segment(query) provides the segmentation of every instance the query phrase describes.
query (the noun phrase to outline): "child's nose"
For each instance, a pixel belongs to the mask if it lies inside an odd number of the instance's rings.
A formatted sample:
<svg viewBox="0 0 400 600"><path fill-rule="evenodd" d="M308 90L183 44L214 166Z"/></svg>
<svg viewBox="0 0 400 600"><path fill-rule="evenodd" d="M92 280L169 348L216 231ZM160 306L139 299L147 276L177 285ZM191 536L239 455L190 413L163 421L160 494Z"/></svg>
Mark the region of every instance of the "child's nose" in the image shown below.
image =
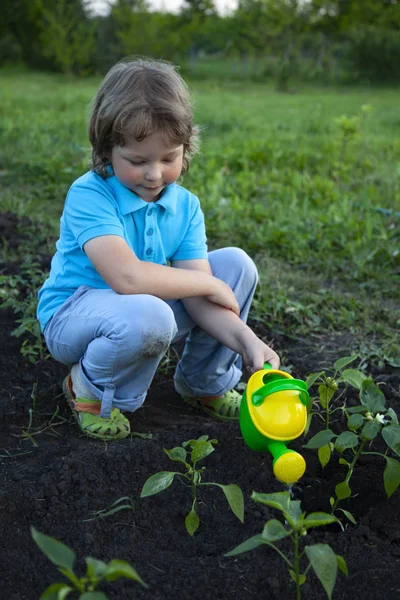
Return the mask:
<svg viewBox="0 0 400 600"><path fill-rule="evenodd" d="M149 181L158 181L161 177L162 173L161 171L161 167L158 165L154 165L150 166L150 164L145 175L145 179Z"/></svg>

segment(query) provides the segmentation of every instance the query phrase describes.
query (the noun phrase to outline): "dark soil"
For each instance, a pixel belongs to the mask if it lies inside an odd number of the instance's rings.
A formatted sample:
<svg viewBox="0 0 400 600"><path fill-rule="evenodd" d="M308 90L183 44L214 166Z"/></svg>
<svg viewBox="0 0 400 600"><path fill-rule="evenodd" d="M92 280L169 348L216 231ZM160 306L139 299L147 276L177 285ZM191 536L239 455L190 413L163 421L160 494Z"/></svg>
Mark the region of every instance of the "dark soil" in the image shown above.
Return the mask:
<svg viewBox="0 0 400 600"><path fill-rule="evenodd" d="M1 356L0 455L1 490L0 495L0 562L1 598L5 600L37 600L48 585L64 579L31 539L30 526L71 546L77 553L77 572L84 575L84 557L90 556L107 561L116 558L131 562L149 586L148 590L125 579L103 587L109 598L154 600L279 599L295 597L295 588L279 555L266 545L235 558L223 557L225 553L262 530L267 519L279 517L276 512L250 500L251 491L266 493L285 489L272 475L270 455L252 452L244 443L238 425L220 423L183 405L172 386L173 363L157 374L143 408L130 417L133 432L152 435L106 444L82 436L62 396L61 383L67 369L50 359L31 364L20 355L21 340L9 335L15 326L13 313L3 309L0 313ZM400 599L400 515L398 490L388 501L382 487L383 462L379 457L369 456L363 459L352 481L352 489L356 495L342 506L354 514L358 525L345 524L344 532L337 526L315 529L304 539L306 544L327 543L348 562L349 577L339 573L333 597L344 600ZM221 490L213 487L201 488L199 511L201 522L198 532L191 538L185 531L184 518L191 506L190 490L177 480L165 492L140 500L141 487L150 475L160 470L179 470L179 463L172 463L163 451L201 434L219 440L215 452L204 460L205 481L240 484L245 496L245 521L242 525L230 510ZM303 378L321 368L328 368L336 358L350 354L352 350L349 336L335 334L303 340L275 335L258 322L252 325L266 341L273 342L296 377ZM336 483L344 478L344 468L335 460L322 471L313 452L301 449L301 441L290 446L301 450L307 461L307 472L293 491L305 511L329 511L329 498ZM381 383L389 406L400 412L399 373L389 368L382 372L373 372L374 380ZM134 501L135 510L123 510L103 519L85 521L123 496L128 496ZM311 570L302 589L302 597L312 600L325 598L325 592ZM16 219L1 219L0 233L16 248L19 236ZM30 409L34 410L30 439L24 436L29 424ZM3 264L1 272L8 274L16 270ZM344 425L337 422L332 426L339 434ZM316 433L319 424L313 421L310 435ZM281 549L290 553L288 543L282 542ZM52 428L47 425L57 409Z"/></svg>

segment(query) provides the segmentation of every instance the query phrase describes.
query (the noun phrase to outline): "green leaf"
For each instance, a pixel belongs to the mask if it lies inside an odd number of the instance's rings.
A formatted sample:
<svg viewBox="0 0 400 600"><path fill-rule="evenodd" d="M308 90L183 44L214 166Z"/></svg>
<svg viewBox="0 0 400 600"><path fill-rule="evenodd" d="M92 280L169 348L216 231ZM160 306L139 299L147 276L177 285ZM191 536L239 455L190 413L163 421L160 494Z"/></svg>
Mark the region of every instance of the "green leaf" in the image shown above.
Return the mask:
<svg viewBox="0 0 400 600"><path fill-rule="evenodd" d="M292 501L288 492L281 492L266 494L253 492L251 497L254 501L259 502L281 511L291 526L293 527L302 514L300 505L300 501Z"/></svg>
<svg viewBox="0 0 400 600"><path fill-rule="evenodd" d="M186 463L187 451L182 447L176 447L169 450L164 448L164 451L168 456L171 460L180 462L185 463Z"/></svg>
<svg viewBox="0 0 400 600"><path fill-rule="evenodd" d="M238 485L234 484L225 485L209 482L200 484L203 485L213 485L218 487L222 489L230 507L232 511L243 524L244 521L244 500L243 493L241 489Z"/></svg>
<svg viewBox="0 0 400 600"><path fill-rule="evenodd" d="M304 584L306 580L306 576L303 574L299 574L298 581L298 582L297 581L295 571L294 571L291 569L289 569L289 572L292 579L297 585L297 583L300 585L300 586Z"/></svg>
<svg viewBox="0 0 400 600"><path fill-rule="evenodd" d="M306 381L307 389L309 389L313 386L316 381L323 373L323 371L320 372L315 374L311 374L307 377Z"/></svg>
<svg viewBox="0 0 400 600"><path fill-rule="evenodd" d="M400 464L398 460L385 456L386 464L383 477L384 479L384 488L389 499L396 490L400 483Z"/></svg>
<svg viewBox="0 0 400 600"><path fill-rule="evenodd" d="M350 431L345 431L338 436L335 442L335 449L341 453L345 450L349 448L354 448L359 444L359 440L358 436L354 433Z"/></svg>
<svg viewBox="0 0 400 600"><path fill-rule="evenodd" d="M332 515L325 513L321 512L309 513L305 519L304 518L303 524L307 529L320 526L324 526L338 521L338 519Z"/></svg>
<svg viewBox="0 0 400 600"><path fill-rule="evenodd" d="M325 409L327 408L330 401L335 391L326 385L322 384L318 386L318 390L320 402L322 407Z"/></svg>
<svg viewBox="0 0 400 600"><path fill-rule="evenodd" d="M366 375L360 371L353 369L345 369L341 374L341 379L352 386L358 389L361 389L362 384L365 379L367 379Z"/></svg>
<svg viewBox="0 0 400 600"><path fill-rule="evenodd" d="M371 440L375 438L379 432L381 427L380 423L375 420L371 420L373 421L367 421L363 428L362 429L360 434L363 440Z"/></svg>
<svg viewBox="0 0 400 600"><path fill-rule="evenodd" d="M342 573L348 576L348 570L346 562L344 558L340 555L336 554L336 559L338 567Z"/></svg>
<svg viewBox="0 0 400 600"><path fill-rule="evenodd" d="M196 531L198 528L200 524L200 520L196 512L195 505L196 505L196 501L194 500L190 511L186 517L185 520L185 525L186 529L189 534L189 535L193 535Z"/></svg>
<svg viewBox="0 0 400 600"><path fill-rule="evenodd" d="M338 371L340 371L346 366L358 358L358 354L354 354L354 355L343 357L334 362L334 368Z"/></svg>
<svg viewBox="0 0 400 600"><path fill-rule="evenodd" d="M341 500L345 499L351 496L351 489L348 483L344 481L336 485L335 489L335 493L338 499Z"/></svg>
<svg viewBox="0 0 400 600"><path fill-rule="evenodd" d="M306 554L317 576L324 588L327 594L329 599L331 599L336 580L338 566L336 556L331 547L326 544L316 544L312 546L306 546L305 549Z"/></svg>
<svg viewBox="0 0 400 600"><path fill-rule="evenodd" d="M325 445L318 448L318 458L320 463L323 469L329 462L331 457L331 448L329 443Z"/></svg>
<svg viewBox="0 0 400 600"><path fill-rule="evenodd" d="M256 548L261 545L266 544L265 540L262 538L262 534L257 534L239 545L229 552L223 555L226 556L233 556L247 552Z"/></svg>
<svg viewBox="0 0 400 600"><path fill-rule="evenodd" d="M49 586L43 593L40 597L40 600L64 600L69 594L74 589L64 583L54 583Z"/></svg>
<svg viewBox="0 0 400 600"><path fill-rule="evenodd" d="M386 401L383 393L375 384L371 379L367 379L362 383L360 395L361 404L367 407L368 411L372 412L373 414L385 412L386 408Z"/></svg>
<svg viewBox="0 0 400 600"><path fill-rule="evenodd" d="M89 591L91 592L86 592L80 596L79 595L79 600L108 600L106 595L102 592L98 591Z"/></svg>
<svg viewBox="0 0 400 600"><path fill-rule="evenodd" d="M356 413L363 413L367 412L367 410L365 406L362 406L358 405L358 406L346 408L346 411L351 414Z"/></svg>
<svg viewBox="0 0 400 600"><path fill-rule="evenodd" d="M390 407L387 411L385 417L387 417L391 419L392 424L399 425L399 423L397 415L395 411Z"/></svg>
<svg viewBox="0 0 400 600"><path fill-rule="evenodd" d="M142 579L138 573L128 562L122 560L114 559L107 564L107 568L104 574L105 579L111 582L116 580L122 577L135 581L139 583L145 587L147 586Z"/></svg>
<svg viewBox="0 0 400 600"><path fill-rule="evenodd" d="M158 472L147 479L142 489L140 496L142 498L154 495L168 488L172 483L175 475L180 474L175 472Z"/></svg>
<svg viewBox="0 0 400 600"><path fill-rule="evenodd" d="M311 438L303 447L309 449L316 449L326 445L334 438L337 437L329 428L325 430L321 431Z"/></svg>
<svg viewBox="0 0 400 600"><path fill-rule="evenodd" d="M400 425L389 425L384 427L381 432L384 439L386 443L392 451L400 457Z"/></svg>
<svg viewBox="0 0 400 600"><path fill-rule="evenodd" d="M275 519L270 519L265 525L262 533L262 537L264 541L273 542L282 539L288 536L291 532L287 530L281 522Z"/></svg>
<svg viewBox="0 0 400 600"><path fill-rule="evenodd" d="M32 526L30 527L31 535L38 546L51 562L57 566L62 567L72 572L76 555L72 549L55 539L51 537L41 533Z"/></svg>
<svg viewBox="0 0 400 600"><path fill-rule="evenodd" d="M347 423L347 427L351 430L356 430L362 426L364 422L364 417L360 414L352 414L348 420Z"/></svg>
<svg viewBox="0 0 400 600"><path fill-rule="evenodd" d="M356 524L356 521L354 517L350 512L340 508L338 508L335 510L341 511L351 523Z"/></svg>
<svg viewBox="0 0 400 600"><path fill-rule="evenodd" d="M349 467L350 467L350 463L343 458L339 458L339 464L345 465Z"/></svg>
<svg viewBox="0 0 400 600"><path fill-rule="evenodd" d="M87 565L87 574L90 579L97 578L102 578L107 568L107 564L100 560L90 557L85 557L85 561Z"/></svg>
<svg viewBox="0 0 400 600"><path fill-rule="evenodd" d="M202 442L197 442L193 449L191 453L191 459L193 463L195 463L203 459L207 456L211 454L215 449L211 443L207 441L200 441Z"/></svg>

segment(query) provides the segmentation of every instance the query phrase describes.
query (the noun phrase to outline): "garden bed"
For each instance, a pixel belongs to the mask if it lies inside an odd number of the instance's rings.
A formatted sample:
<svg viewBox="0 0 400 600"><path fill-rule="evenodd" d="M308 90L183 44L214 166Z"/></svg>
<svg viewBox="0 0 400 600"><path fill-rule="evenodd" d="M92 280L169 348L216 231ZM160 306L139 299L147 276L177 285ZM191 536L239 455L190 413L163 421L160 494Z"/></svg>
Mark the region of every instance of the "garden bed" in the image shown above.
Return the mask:
<svg viewBox="0 0 400 600"><path fill-rule="evenodd" d="M111 598L126 599L183 600L277 598L295 598L295 587L280 556L264 545L239 557L224 557L226 553L251 536L261 532L266 520L279 517L276 512L249 499L252 491L265 493L285 490L272 474L270 455L253 452L244 444L238 425L216 422L184 405L174 390L172 382L173 364L169 363L157 374L143 407L129 418L135 435L129 440L105 444L82 436L62 396L60 387L67 369L50 359L31 364L20 355L21 340L9 335L15 327L14 315L3 309L0 313L0 335L2 351L0 358L1 403L0 408L0 471L1 475L0 562L1 597L7 600L36 600L48 585L64 579L35 544L30 534L30 525L70 546L77 552L77 566L81 575L84 571L84 557L90 556L107 561L116 558L130 562L149 586L147 590L129 580L122 580L101 588ZM355 515L357 525L344 522L344 531L337 525L311 530L305 543L327 543L348 562L349 577L339 573L333 597L342 600L396 599L400 597L400 518L398 490L388 501L384 492L382 478L384 463L379 456L362 457L352 481L354 497L341 504ZM225 484L236 483L242 488L245 499L245 519L242 525L229 509L221 490L213 487L201 487L198 512L202 522L193 538L186 533L184 519L191 506L191 491L177 480L165 491L149 498L139 499L143 484L150 475L160 470L179 470L179 463L172 463L163 451L202 435L219 440L215 451L203 461L206 471L203 480ZM335 334L303 340L276 335L258 322L252 325L267 342L273 340L276 350L285 352L285 363L290 365L294 376L304 378L310 373L331 366L334 360L352 352L350 336ZM329 511L329 499L336 483L344 479L345 471L336 458L323 470L314 452L302 449L301 441L290 446L302 452L307 462L307 473L293 489L294 498L301 500L304 511ZM385 393L388 406L400 412L399 373L388 367L371 375ZM95 512L106 508L125 495L133 501L134 510L126 509L104 518L91 520ZM322 599L325 594L318 579L310 572L301 592L307 600ZM15 244L15 228L10 220L10 230L1 232ZM308 438L317 432L319 425L314 419ZM282 550L291 551L285 539L281 544ZM31 417L30 437L26 434Z"/></svg>

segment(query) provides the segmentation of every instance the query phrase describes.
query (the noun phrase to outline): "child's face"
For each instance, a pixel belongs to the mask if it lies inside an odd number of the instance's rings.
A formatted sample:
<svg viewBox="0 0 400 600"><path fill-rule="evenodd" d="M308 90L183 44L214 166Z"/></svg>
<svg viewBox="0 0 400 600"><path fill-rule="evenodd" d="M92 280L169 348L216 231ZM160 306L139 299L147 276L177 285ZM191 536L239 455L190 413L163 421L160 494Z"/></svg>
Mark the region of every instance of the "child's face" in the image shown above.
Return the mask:
<svg viewBox="0 0 400 600"><path fill-rule="evenodd" d="M177 146L171 146L170 142L159 132L155 132L139 142L131 138L127 139L124 146L115 146L112 150L110 157L114 172L119 181L146 202L154 202L166 186L175 182L181 174L183 159L183 145Z"/></svg>

